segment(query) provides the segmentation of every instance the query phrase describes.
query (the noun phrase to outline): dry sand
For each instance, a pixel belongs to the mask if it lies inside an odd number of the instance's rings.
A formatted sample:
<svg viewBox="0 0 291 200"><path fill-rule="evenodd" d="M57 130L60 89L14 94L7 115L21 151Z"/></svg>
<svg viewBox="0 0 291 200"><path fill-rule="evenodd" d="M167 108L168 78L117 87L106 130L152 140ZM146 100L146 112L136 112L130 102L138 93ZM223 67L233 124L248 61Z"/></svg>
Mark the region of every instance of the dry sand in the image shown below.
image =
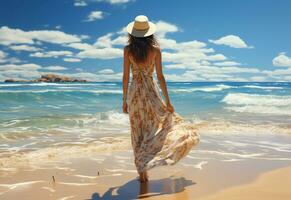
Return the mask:
<svg viewBox="0 0 291 200"><path fill-rule="evenodd" d="M226 200L224 199L231 200L287 200L291 200L291 167L285 167L287 168L278 169L264 174L258 177L254 182L247 184L227 189L226 189L207 198L201 198L201 200Z"/></svg>

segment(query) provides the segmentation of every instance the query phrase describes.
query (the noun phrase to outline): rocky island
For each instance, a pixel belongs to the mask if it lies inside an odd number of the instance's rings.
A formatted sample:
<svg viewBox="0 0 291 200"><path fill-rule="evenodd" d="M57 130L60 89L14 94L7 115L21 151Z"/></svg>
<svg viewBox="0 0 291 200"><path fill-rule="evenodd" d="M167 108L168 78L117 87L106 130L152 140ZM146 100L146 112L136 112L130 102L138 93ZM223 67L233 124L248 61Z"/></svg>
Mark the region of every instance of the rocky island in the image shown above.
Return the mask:
<svg viewBox="0 0 291 200"><path fill-rule="evenodd" d="M54 74L44 74L46 75L41 75L41 77L33 80L19 80L11 79L7 79L3 82L9 83L7 82L55 82L53 83L58 82L87 82L87 80L81 79L72 78L67 76L62 76Z"/></svg>

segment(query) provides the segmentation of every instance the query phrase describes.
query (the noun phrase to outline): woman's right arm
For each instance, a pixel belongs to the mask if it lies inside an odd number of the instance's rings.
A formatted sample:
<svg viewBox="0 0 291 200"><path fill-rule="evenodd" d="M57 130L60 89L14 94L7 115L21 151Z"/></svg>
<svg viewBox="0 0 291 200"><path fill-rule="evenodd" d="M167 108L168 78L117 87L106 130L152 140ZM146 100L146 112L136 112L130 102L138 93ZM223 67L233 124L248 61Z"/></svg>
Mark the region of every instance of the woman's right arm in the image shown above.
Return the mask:
<svg viewBox="0 0 291 200"><path fill-rule="evenodd" d="M123 70L123 112L126 113L127 113L127 103L126 99L127 101L128 86L130 75L130 63L128 53L128 51L126 47L124 47L124 55L123 59L124 57Z"/></svg>
<svg viewBox="0 0 291 200"><path fill-rule="evenodd" d="M171 104L167 89L166 81L165 80L162 69L162 58L161 49L159 48L157 48L157 54L156 52L155 62L157 78L160 84L160 86L161 88L166 101L166 105L171 108L169 109L172 110L173 110L173 108Z"/></svg>

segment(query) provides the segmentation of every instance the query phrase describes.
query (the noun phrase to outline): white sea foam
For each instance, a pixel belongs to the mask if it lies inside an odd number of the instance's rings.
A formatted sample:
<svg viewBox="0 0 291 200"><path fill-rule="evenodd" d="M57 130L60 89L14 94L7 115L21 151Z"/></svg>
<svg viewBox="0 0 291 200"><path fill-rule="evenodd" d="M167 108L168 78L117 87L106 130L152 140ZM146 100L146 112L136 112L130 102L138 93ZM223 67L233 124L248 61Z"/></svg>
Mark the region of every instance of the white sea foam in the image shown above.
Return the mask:
<svg viewBox="0 0 291 200"><path fill-rule="evenodd" d="M27 142L23 145L32 145L29 147L39 146L32 142L36 141L48 144L53 142L52 146L71 145L87 145L85 144L96 140L96 138L100 137L99 134L105 135L106 133L120 135L129 133L130 126L129 125L129 119L128 114L122 113L115 110L110 110L105 112L100 112L95 114L83 115L75 117L65 116L58 121L53 117L29 119L15 120L11 120L1 123L0 124L0 140L8 142L16 142L27 138ZM38 127L38 129L33 128L34 124L42 124L48 122L48 123L52 122L52 125ZM58 140L60 137L67 138L67 140Z"/></svg>
<svg viewBox="0 0 291 200"><path fill-rule="evenodd" d="M266 154L264 153L254 153L244 154L232 152L228 152L212 150L196 150L196 153L209 154L215 154L221 156L229 157L244 158L254 158L261 157Z"/></svg>
<svg viewBox="0 0 291 200"><path fill-rule="evenodd" d="M270 90L274 90L279 89L277 90L283 89L285 88L281 87L277 86L279 87L268 86L264 86L252 85L245 85L241 87L247 88L262 89Z"/></svg>
<svg viewBox="0 0 291 200"><path fill-rule="evenodd" d="M182 165L188 167L192 167L202 170L203 169L203 165L205 165L209 162L207 161L202 161L197 164L192 164L182 163Z"/></svg>
<svg viewBox="0 0 291 200"><path fill-rule="evenodd" d="M245 93L229 93L223 98L222 102L225 102L226 104L235 105L254 105L273 106L291 106L291 96L287 96L269 95L249 94Z"/></svg>
<svg viewBox="0 0 291 200"><path fill-rule="evenodd" d="M234 86L231 86L222 84L218 84L218 85L210 87L200 87L186 88L174 89L170 89L171 92L192 92L199 91L208 92L212 92L219 91L227 89L234 88Z"/></svg>
<svg viewBox="0 0 291 200"><path fill-rule="evenodd" d="M237 112L241 112L258 113L267 114L286 115L290 115L291 117L291 96L266 95L251 94L243 93L229 93L220 101L223 102L230 106L225 107L226 109Z"/></svg>
<svg viewBox="0 0 291 200"><path fill-rule="evenodd" d="M11 153L11 156L3 157L0 158L0 162L1 170L5 169L22 167L39 168L37 167L47 166L51 163L56 163L60 160L62 160L65 158L75 158L84 156L85 157L93 157L100 153L118 151L131 149L130 140L129 136L124 137L118 136L120 137L109 137L97 139L96 140L97 143L91 142L87 144L75 145L63 145L56 147L52 146L45 148L36 149L38 150L18 152L21 149L18 147L9 147L7 150L7 154Z"/></svg>
<svg viewBox="0 0 291 200"><path fill-rule="evenodd" d="M291 116L291 108L287 108L274 106L227 106L229 107L225 107L225 109L237 112L257 113L264 114L282 115L286 115Z"/></svg>
<svg viewBox="0 0 291 200"><path fill-rule="evenodd" d="M239 135L245 134L250 135L255 133L258 134L291 134L291 131L290 126L285 125L279 126L281 125L271 124L251 124L245 123L233 122L222 120L219 120L215 121L205 121L198 124L197 125L201 134L215 134L234 135L238 134ZM208 142L205 138L204 140L206 142ZM210 144L212 142L210 141L209 141Z"/></svg>

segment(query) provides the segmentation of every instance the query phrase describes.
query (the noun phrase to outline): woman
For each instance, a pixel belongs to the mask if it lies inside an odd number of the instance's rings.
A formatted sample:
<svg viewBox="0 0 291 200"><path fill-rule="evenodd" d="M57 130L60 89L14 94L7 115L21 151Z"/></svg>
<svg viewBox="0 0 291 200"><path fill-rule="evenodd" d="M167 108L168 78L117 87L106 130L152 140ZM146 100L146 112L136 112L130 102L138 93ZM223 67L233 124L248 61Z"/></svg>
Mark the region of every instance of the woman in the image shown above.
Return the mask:
<svg viewBox="0 0 291 200"><path fill-rule="evenodd" d="M162 63L161 50L155 38L154 33L156 29L156 25L149 21L147 17L143 15L138 15L135 20L127 25L127 30L129 38L128 43L124 48L124 63L123 86L123 112L129 114L131 130L131 138L134 155L134 161L140 177L140 182L148 181L147 171L155 166L168 165L173 165L187 154L193 146L199 142L199 136L196 132L196 128L192 125L186 124L180 115L175 112L168 95L167 88L162 69ZM161 97L157 83L153 78L153 73L156 69L156 75L164 96L165 102ZM130 68L133 76L131 84L128 92L128 85L130 74Z"/></svg>

